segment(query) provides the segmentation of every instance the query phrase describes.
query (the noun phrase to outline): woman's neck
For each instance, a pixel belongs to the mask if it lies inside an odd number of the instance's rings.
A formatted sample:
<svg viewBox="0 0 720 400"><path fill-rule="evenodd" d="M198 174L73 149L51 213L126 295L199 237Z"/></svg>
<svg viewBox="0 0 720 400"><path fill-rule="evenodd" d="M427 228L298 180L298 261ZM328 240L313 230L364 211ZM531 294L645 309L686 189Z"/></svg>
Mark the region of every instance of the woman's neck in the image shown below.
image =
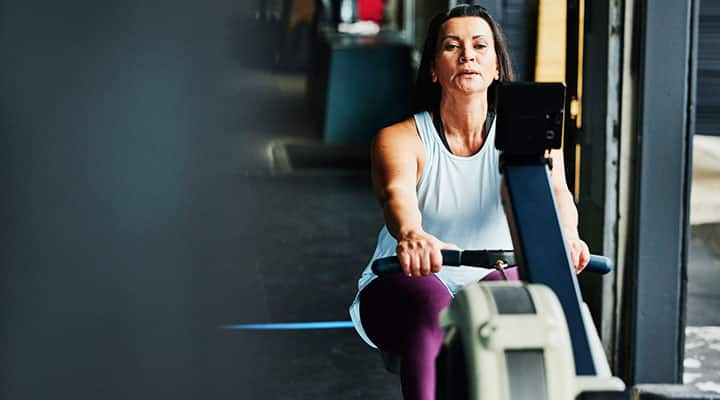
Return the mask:
<svg viewBox="0 0 720 400"><path fill-rule="evenodd" d="M483 140L484 124L486 119L488 106L486 95L484 92L483 94L461 99L450 97L442 97L440 104L440 114L443 124L447 140L452 145L458 145L462 146L460 153L474 153L482 146Z"/></svg>

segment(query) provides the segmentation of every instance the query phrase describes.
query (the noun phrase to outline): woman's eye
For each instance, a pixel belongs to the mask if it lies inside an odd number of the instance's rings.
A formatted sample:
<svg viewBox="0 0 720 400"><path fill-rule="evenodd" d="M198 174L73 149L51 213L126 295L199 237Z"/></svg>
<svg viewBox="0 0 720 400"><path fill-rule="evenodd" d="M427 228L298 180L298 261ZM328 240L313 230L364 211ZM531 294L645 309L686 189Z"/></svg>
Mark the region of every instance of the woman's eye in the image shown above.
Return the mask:
<svg viewBox="0 0 720 400"><path fill-rule="evenodd" d="M484 49L488 46L487 45L483 43L478 43L480 44L476 44L475 47L477 49Z"/></svg>
<svg viewBox="0 0 720 400"><path fill-rule="evenodd" d="M448 50L452 50L460 47L456 44L452 43L449 43L445 45L445 49Z"/></svg>

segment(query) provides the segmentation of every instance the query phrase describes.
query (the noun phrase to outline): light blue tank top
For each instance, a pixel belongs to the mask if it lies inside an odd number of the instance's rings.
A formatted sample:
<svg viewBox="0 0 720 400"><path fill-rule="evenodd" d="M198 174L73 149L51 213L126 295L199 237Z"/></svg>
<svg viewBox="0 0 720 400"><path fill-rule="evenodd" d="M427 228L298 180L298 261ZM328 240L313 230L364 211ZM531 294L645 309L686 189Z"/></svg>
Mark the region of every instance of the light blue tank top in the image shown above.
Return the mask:
<svg viewBox="0 0 720 400"><path fill-rule="evenodd" d="M417 188L417 194L423 229L442 241L455 244L462 249L474 250L489 249L513 249L512 242L500 195L501 177L499 170L499 151L494 147L495 137L495 126L494 121L480 151L469 157L455 156L444 146L433 124L430 113L424 112L413 116L425 150L425 162ZM349 310L351 318L358 333L371 347L376 347L364 332L359 313L359 293L376 277L370 267L374 259L395 255L397 242L384 225L379 234L376 249L370 261L362 273L358 283L358 292ZM454 268L444 268L436 275L446 286L453 296L466 284L479 281L493 270L474 267Z"/></svg>

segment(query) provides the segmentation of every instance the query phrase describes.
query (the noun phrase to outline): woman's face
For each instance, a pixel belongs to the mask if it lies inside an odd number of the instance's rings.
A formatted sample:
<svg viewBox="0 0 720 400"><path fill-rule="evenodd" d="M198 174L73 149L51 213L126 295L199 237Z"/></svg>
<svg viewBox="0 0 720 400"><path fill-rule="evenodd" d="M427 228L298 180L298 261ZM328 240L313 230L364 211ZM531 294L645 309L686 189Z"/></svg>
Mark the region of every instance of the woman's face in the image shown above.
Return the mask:
<svg viewBox="0 0 720 400"><path fill-rule="evenodd" d="M446 21L440 31L434 65L432 71L432 81L440 84L443 95L456 93L461 94L471 94L486 91L493 81L499 78L499 70L492 31L488 23L482 17L456 17Z"/></svg>

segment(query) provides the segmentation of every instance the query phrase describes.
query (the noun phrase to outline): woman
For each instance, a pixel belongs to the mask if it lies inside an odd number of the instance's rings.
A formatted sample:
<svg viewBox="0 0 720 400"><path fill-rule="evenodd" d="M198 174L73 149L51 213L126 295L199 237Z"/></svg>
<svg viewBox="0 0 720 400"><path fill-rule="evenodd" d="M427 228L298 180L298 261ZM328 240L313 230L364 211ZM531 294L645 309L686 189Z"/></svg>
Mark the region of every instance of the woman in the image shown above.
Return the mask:
<svg viewBox="0 0 720 400"><path fill-rule="evenodd" d="M512 74L506 43L500 28L483 7L463 5L433 17L423 49L417 85L418 113L409 119L383 129L377 134L372 147L372 172L374 189L384 210L386 226L381 230L372 260L397 254L405 274L376 277L367 266L360 279L358 295L350 308L351 316L360 335L370 345L400 356L402 390L405 399L433 399L435 391L435 361L444 335L438 323L439 312L450 303L454 294L470 282L501 279L498 272L490 269L466 267L442 269L441 249L512 249L512 242L500 196L499 154L493 145L495 132L493 103L489 103L496 81L510 81ZM589 250L577 233L577 212L565 182L561 151L552 151L554 167L551 176L560 220L576 271L582 271L589 259ZM506 269L509 279L518 279L517 268Z"/></svg>

